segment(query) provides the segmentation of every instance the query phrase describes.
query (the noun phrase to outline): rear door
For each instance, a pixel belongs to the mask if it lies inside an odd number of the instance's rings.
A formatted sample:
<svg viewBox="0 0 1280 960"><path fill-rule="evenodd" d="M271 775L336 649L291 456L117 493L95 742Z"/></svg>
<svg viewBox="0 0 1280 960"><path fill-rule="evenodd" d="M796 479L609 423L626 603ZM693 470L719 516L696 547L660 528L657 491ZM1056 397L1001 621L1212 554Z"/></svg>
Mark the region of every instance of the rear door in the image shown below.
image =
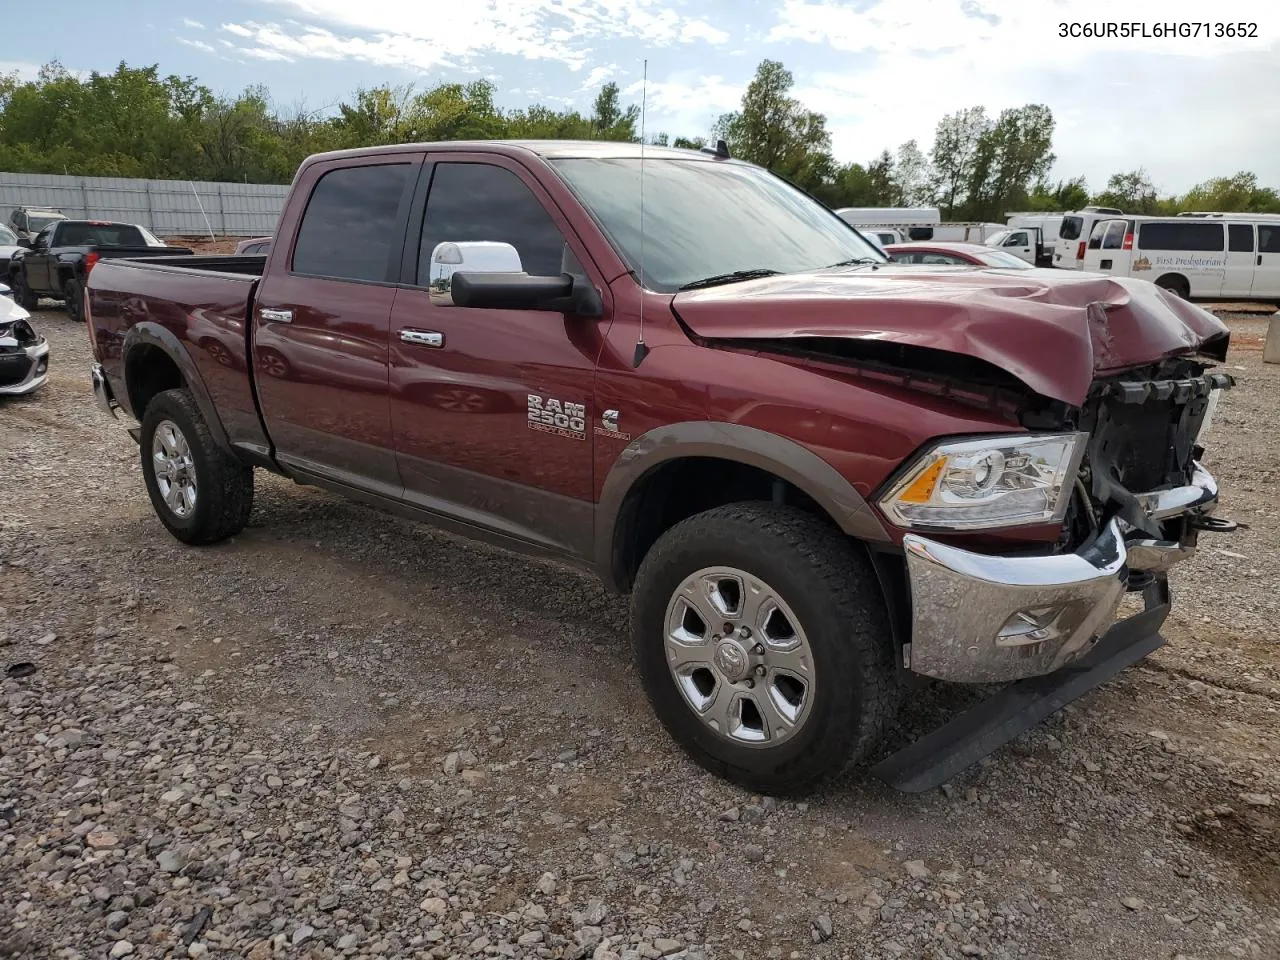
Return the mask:
<svg viewBox="0 0 1280 960"><path fill-rule="evenodd" d="M1251 295L1260 298L1280 298L1280 221L1275 223L1257 224L1258 246Z"/></svg>
<svg viewBox="0 0 1280 960"><path fill-rule="evenodd" d="M1250 295L1254 282L1256 256L1255 229L1253 224L1241 223L1229 223L1227 227L1227 249L1225 271L1221 292L1222 296L1245 297Z"/></svg>
<svg viewBox="0 0 1280 960"><path fill-rule="evenodd" d="M1082 266L1085 271L1124 276L1130 275L1132 264L1132 238L1133 222L1126 219L1099 219L1094 224L1088 239L1085 257Z"/></svg>
<svg viewBox="0 0 1280 960"><path fill-rule="evenodd" d="M257 294L253 322L254 376L266 425L281 463L316 477L397 498L402 490L391 436L388 388L388 344L391 307L394 300L408 212L422 153L400 153L322 162L307 168L292 189L302 201L288 207Z"/></svg>

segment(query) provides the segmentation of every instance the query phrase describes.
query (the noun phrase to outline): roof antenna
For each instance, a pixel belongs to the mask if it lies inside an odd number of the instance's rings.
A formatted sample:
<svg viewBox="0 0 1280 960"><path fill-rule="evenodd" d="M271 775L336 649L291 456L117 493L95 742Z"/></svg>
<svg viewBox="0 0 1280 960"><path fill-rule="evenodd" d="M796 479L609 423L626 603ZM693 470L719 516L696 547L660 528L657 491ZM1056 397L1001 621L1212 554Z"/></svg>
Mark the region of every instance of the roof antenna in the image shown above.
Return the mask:
<svg viewBox="0 0 1280 960"><path fill-rule="evenodd" d="M639 208L640 218L640 252L639 275L640 289L639 322L639 333L633 360L633 369L637 368L650 351L644 340L644 305L646 297L645 276L645 237L644 200L645 162L645 117L647 101L647 57L643 69L640 142Z"/></svg>

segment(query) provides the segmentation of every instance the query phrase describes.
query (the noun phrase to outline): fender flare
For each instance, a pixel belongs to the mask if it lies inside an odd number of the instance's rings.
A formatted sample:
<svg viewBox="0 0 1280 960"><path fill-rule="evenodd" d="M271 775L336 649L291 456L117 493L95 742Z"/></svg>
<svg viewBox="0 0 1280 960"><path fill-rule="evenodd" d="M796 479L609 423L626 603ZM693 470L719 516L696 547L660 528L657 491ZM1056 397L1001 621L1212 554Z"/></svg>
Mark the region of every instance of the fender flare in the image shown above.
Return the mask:
<svg viewBox="0 0 1280 960"><path fill-rule="evenodd" d="M610 588L617 590L617 560L622 545L617 542L623 507L632 491L657 468L670 461L690 457L711 457L763 469L787 481L817 502L847 535L872 543L892 543L890 535L863 496L830 464L796 441L753 427L728 422L706 421L685 421L658 427L632 440L615 461L606 478L597 504L594 548L596 568Z"/></svg>
<svg viewBox="0 0 1280 960"><path fill-rule="evenodd" d="M123 362L122 377L125 389L116 397L123 407L127 403L127 412L136 420L142 421L133 407L128 381L129 356L137 347L148 346L159 349L171 359L179 369L186 386L191 392L215 442L226 452L234 454L222 422L202 377L186 348L174 333L162 325L153 321L145 321L132 326L124 336L121 351Z"/></svg>

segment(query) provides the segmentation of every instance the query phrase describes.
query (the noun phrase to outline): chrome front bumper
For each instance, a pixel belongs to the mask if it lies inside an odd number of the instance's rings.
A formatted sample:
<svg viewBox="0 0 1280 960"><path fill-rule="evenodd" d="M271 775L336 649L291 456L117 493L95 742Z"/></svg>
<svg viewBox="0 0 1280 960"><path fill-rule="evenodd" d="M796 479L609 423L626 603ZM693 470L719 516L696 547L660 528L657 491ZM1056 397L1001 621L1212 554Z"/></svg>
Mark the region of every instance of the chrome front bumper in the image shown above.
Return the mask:
<svg viewBox="0 0 1280 960"><path fill-rule="evenodd" d="M110 385L107 381L101 364L94 363L91 368L91 374L92 386L96 404L101 410L114 418L117 414L118 405L114 398Z"/></svg>
<svg viewBox="0 0 1280 960"><path fill-rule="evenodd" d="M26 372L15 382L0 385L0 396L25 395L37 390L47 382L50 348L47 339L42 338L32 346L18 347L18 341L0 337L0 345L8 348L0 356L0 374L5 373L5 366L10 363L26 365ZM9 371L12 376L19 376L18 371ZM11 378L6 376L0 379L0 383Z"/></svg>
<svg viewBox="0 0 1280 960"><path fill-rule="evenodd" d="M904 537L912 610L912 635L903 655L911 671L942 680L970 683L994 683L1047 674L1083 656L1112 625L1133 571L1159 575L1194 554L1194 536L1181 542L1152 539L1132 529L1122 519L1113 519L1076 553L1040 557L1007 557L974 553L916 535ZM1139 507L1152 519L1165 520L1183 515L1210 514L1219 502L1216 480L1197 463L1191 485L1138 496Z"/></svg>

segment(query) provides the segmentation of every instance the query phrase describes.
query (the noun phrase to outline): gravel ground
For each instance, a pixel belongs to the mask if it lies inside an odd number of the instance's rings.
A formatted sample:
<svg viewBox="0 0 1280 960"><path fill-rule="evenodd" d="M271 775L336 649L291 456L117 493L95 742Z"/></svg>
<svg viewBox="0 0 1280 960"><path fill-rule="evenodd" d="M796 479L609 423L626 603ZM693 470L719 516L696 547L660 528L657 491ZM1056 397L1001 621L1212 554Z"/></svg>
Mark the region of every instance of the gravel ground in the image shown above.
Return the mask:
<svg viewBox="0 0 1280 960"><path fill-rule="evenodd" d="M625 605L580 575L479 546L263 475L251 527L229 544L198 550L179 546L154 519L139 476L137 445L91 403L85 330L54 310L34 318L52 342L52 381L39 395L0 404L0 667L32 662L33 674L0 682L0 957L208 957L885 958L1280 958L1280 651L1276 650L1280 367L1261 364L1262 319L1232 318L1240 337L1228 365L1242 382L1220 405L1209 463L1224 486L1226 514L1249 528L1207 540L1198 558L1177 573L1170 645L937 792L907 797L873 782L853 782L798 803L757 798L699 771L671 744L649 712L629 661ZM933 706L916 707L900 736L921 732Z"/></svg>

